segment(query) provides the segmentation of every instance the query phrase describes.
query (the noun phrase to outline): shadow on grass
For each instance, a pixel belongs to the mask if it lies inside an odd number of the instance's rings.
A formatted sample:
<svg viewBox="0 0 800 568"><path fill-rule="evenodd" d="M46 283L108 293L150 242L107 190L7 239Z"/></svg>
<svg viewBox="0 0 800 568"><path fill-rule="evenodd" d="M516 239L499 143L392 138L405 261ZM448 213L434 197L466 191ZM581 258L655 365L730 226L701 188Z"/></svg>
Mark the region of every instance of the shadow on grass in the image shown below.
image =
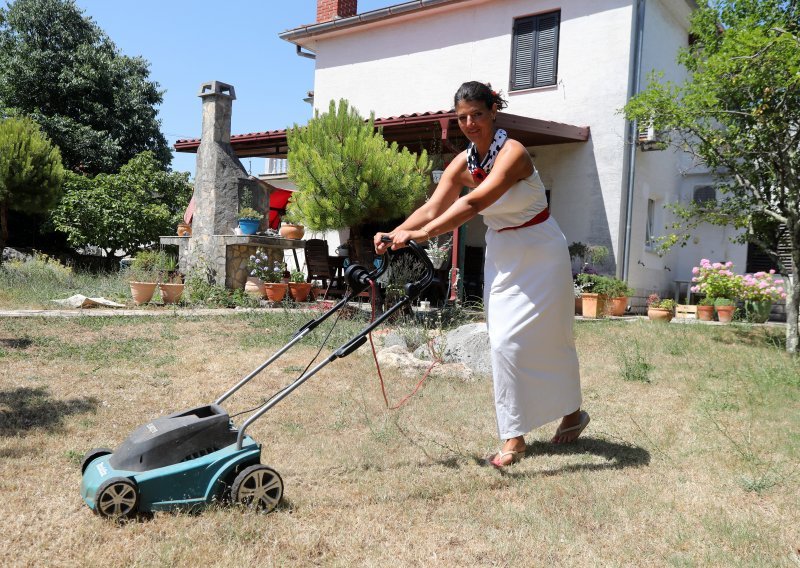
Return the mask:
<svg viewBox="0 0 800 568"><path fill-rule="evenodd" d="M536 441L528 443L525 459L533 459L544 456L567 456L585 454L591 454L605 459L606 463L590 463L568 464L550 469L533 471L523 471L517 472L512 468L502 468L497 470L502 474L511 477L529 477L554 476L572 472L585 471L596 471L647 466L650 462L650 453L643 448L630 444L619 443L588 437L582 437L576 443L559 445L543 441ZM493 468L486 460L481 460L483 464Z"/></svg>
<svg viewBox="0 0 800 568"><path fill-rule="evenodd" d="M12 349L26 349L32 345L33 341L28 338L6 338L4 339L0 339L0 347L6 347Z"/></svg>
<svg viewBox="0 0 800 568"><path fill-rule="evenodd" d="M0 437L8 437L23 434L30 430L37 429L53 430L61 425L65 417L74 414L90 412L94 412L97 407L99 401L93 397L77 398L68 400L54 400L46 388L41 387L35 388L23 387L11 390L0 391L0 407L4 408L0 413Z"/></svg>
<svg viewBox="0 0 800 568"><path fill-rule="evenodd" d="M750 326L736 325L728 328L734 339L738 343L759 347L775 348L781 351L786 351L786 334L783 328L756 325ZM729 343L730 337L716 336L715 340L725 343Z"/></svg>

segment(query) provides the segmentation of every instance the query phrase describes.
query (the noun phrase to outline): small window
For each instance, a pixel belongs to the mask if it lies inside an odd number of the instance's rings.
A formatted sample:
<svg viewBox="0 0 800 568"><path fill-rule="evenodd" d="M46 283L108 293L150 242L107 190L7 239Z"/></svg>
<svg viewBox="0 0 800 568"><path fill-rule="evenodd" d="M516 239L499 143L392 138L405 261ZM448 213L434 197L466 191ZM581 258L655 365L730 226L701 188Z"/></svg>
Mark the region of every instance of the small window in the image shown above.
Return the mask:
<svg viewBox="0 0 800 568"><path fill-rule="evenodd" d="M705 206L707 204L714 204L716 201L716 192L713 186L707 185L702 186L695 186L693 193L693 202L697 205L701 207Z"/></svg>
<svg viewBox="0 0 800 568"><path fill-rule="evenodd" d="M653 249L656 245L656 236L655 232L656 222L656 202L652 199L648 199L647 206L647 217L645 231L645 248L649 250Z"/></svg>
<svg viewBox="0 0 800 568"><path fill-rule="evenodd" d="M552 85L556 84L557 76L558 47L560 19L560 11L515 19L513 28L512 49L511 90L515 90Z"/></svg>

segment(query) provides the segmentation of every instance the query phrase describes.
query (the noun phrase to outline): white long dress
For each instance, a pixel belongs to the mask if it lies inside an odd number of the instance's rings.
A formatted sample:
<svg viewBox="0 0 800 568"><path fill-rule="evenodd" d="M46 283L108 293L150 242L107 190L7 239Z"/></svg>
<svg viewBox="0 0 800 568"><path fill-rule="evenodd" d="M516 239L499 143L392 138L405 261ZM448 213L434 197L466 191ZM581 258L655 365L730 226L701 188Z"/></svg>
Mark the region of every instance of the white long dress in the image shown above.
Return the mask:
<svg viewBox="0 0 800 568"><path fill-rule="evenodd" d="M574 306L571 266L566 240L553 216L541 223L518 229L499 232L501 228L518 226L530 220L547 206L544 187L535 168L532 175L511 187L501 198L481 212L488 227L484 283L484 299L490 340L498 431L500 438L504 440L525 434L536 428L577 410L581 404L579 365L573 336Z"/></svg>

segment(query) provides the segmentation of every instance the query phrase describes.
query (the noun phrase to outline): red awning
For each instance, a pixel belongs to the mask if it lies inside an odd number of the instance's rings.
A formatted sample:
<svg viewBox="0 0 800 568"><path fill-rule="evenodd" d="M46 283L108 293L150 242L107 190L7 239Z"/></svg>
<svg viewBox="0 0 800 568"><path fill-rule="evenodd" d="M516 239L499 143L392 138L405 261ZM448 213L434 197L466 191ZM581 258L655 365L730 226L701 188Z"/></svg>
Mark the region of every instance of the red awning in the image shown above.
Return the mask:
<svg viewBox="0 0 800 568"><path fill-rule="evenodd" d="M285 214L292 192L288 190L277 188L273 188L270 193L269 208L269 228L275 230L279 228L282 216Z"/></svg>

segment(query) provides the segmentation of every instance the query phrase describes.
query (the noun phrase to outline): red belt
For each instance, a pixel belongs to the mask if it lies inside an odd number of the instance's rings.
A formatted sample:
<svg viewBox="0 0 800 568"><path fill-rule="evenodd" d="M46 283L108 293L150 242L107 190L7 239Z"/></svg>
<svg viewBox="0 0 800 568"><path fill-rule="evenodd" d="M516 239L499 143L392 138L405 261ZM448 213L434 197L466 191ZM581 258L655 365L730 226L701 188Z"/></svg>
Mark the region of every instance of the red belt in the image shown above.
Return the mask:
<svg viewBox="0 0 800 568"><path fill-rule="evenodd" d="M550 215L549 212L549 208L546 208L528 221L518 226L507 227L497 230L499 232L518 229L542 223L548 219Z"/></svg>

